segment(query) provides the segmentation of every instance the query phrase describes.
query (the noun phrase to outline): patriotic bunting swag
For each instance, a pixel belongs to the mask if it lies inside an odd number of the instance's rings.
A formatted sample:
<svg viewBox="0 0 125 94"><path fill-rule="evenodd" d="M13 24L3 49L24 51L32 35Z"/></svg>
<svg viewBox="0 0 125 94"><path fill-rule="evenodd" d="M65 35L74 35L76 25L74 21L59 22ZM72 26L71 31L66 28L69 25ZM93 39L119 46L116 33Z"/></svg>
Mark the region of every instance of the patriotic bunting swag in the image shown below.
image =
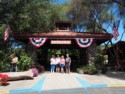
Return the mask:
<svg viewBox="0 0 125 94"><path fill-rule="evenodd" d="M47 38L28 38L30 39L30 43L34 45L34 46L38 48L42 46L44 46L42 45L46 42Z"/></svg>
<svg viewBox="0 0 125 94"><path fill-rule="evenodd" d="M80 48L85 48L89 47L92 43L94 39L92 38L77 38L75 39L77 43Z"/></svg>

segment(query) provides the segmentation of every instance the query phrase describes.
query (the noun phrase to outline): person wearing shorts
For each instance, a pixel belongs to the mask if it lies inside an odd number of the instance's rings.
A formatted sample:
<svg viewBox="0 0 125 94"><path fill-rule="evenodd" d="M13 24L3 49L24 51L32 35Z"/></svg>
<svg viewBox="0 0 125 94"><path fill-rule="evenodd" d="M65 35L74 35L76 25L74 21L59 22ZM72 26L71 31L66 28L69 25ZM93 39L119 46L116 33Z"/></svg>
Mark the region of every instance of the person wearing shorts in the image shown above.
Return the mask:
<svg viewBox="0 0 125 94"><path fill-rule="evenodd" d="M60 60L61 73L65 73L64 72L65 60L63 55Z"/></svg>
<svg viewBox="0 0 125 94"><path fill-rule="evenodd" d="M56 62L55 56L53 54L52 57L50 60L51 69L51 73L54 73Z"/></svg>
<svg viewBox="0 0 125 94"><path fill-rule="evenodd" d="M60 57L61 56L57 55L56 60L56 71L57 73L60 72Z"/></svg>

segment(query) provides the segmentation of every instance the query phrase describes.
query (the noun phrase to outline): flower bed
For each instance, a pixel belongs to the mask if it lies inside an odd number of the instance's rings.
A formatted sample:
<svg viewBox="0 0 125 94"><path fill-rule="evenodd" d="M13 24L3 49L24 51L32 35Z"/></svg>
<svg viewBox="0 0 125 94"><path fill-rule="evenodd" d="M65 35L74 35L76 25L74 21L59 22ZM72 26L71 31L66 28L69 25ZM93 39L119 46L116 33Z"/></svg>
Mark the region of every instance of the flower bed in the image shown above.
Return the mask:
<svg viewBox="0 0 125 94"><path fill-rule="evenodd" d="M4 74L0 74L0 85L6 85L8 80L9 80L9 79L8 75Z"/></svg>
<svg viewBox="0 0 125 94"><path fill-rule="evenodd" d="M38 70L35 68L30 69L32 70L33 76L34 77L38 76Z"/></svg>

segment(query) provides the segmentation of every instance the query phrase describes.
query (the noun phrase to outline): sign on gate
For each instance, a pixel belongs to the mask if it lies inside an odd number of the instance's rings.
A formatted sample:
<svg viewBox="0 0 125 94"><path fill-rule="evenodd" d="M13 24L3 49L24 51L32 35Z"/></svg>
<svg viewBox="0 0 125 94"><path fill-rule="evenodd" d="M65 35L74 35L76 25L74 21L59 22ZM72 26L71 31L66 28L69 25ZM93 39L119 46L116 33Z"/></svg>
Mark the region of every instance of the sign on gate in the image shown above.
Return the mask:
<svg viewBox="0 0 125 94"><path fill-rule="evenodd" d="M71 44L71 40L51 40L51 44Z"/></svg>

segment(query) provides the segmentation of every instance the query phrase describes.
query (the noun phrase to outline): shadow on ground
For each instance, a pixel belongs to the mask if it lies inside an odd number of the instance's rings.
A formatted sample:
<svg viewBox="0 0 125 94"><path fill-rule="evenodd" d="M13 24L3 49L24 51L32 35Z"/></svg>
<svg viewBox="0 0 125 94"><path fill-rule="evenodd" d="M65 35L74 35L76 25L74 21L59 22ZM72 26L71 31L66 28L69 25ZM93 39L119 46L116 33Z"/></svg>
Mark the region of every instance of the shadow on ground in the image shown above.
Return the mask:
<svg viewBox="0 0 125 94"><path fill-rule="evenodd" d="M109 77L118 79L125 80L125 72L114 71L110 71L105 74L104 75Z"/></svg>
<svg viewBox="0 0 125 94"><path fill-rule="evenodd" d="M53 90L48 90L39 92L35 91L30 92L29 90L29 92L15 93L9 93L12 94L125 94L125 87L106 87L102 88L89 88L83 89L85 88L71 89L67 89Z"/></svg>

